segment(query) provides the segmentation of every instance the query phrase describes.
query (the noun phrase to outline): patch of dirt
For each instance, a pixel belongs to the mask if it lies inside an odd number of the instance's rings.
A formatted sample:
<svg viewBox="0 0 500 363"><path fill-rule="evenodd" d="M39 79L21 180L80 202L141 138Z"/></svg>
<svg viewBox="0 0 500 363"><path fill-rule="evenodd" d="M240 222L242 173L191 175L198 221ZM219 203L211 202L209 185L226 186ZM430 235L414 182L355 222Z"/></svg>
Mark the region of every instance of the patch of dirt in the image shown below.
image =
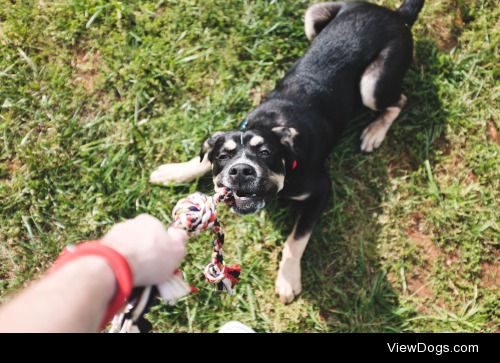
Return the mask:
<svg viewBox="0 0 500 363"><path fill-rule="evenodd" d="M22 167L22 163L17 159L8 162L8 166L9 174L12 175L16 172Z"/></svg>
<svg viewBox="0 0 500 363"><path fill-rule="evenodd" d="M466 163L462 154L464 150L458 149L447 154L446 158L439 163L435 165L434 176L437 181L447 183L448 180L452 180L458 178L458 176L463 170L464 166ZM461 180L463 183L463 178Z"/></svg>
<svg viewBox="0 0 500 363"><path fill-rule="evenodd" d="M459 252L457 249L447 254L446 258L445 263L447 267L450 267L455 264L459 264L460 262L460 257Z"/></svg>
<svg viewBox="0 0 500 363"><path fill-rule="evenodd" d="M432 282L432 270L436 264L441 264L443 269L448 269L459 272L461 260L459 248L450 251L446 251L440 248L434 241L432 230L426 223L425 217L424 213L418 211L410 214L410 224L405 228L405 233L409 240L416 248L416 252L422 262L421 264L416 264L409 269L406 274L406 283L408 294L417 298L416 304L416 310L423 314L431 314L431 306L437 306L444 309L450 309L448 304L438 291L433 290ZM495 279L500 279L500 270L498 274Z"/></svg>
<svg viewBox="0 0 500 363"><path fill-rule="evenodd" d="M160 5L156 10L154 13L154 17L158 17L162 15L163 15L163 14L167 8L166 6L162 5Z"/></svg>
<svg viewBox="0 0 500 363"><path fill-rule="evenodd" d="M480 286L486 288L493 288L500 289L500 251L497 250L492 259L492 261L488 261L481 263L481 279Z"/></svg>
<svg viewBox="0 0 500 363"><path fill-rule="evenodd" d="M0 247L0 262L2 266L0 278L8 283L15 280L17 275L19 272L19 266L15 265L13 261L18 254L18 252L12 239L1 238L2 241L5 241L5 245ZM4 237L4 235L0 235L0 237Z"/></svg>
<svg viewBox="0 0 500 363"><path fill-rule="evenodd" d="M256 87L250 90L250 98L252 101L253 106L257 106L261 104L262 102L266 100L267 94L260 88L262 87Z"/></svg>
<svg viewBox="0 0 500 363"><path fill-rule="evenodd" d="M102 64L101 55L99 51L94 52L90 51L78 51L75 57L72 61L72 65L75 69L75 78L73 79L74 83L82 85L86 92L90 94L94 93L95 89L99 85L100 81L100 69L102 68Z"/></svg>
<svg viewBox="0 0 500 363"><path fill-rule="evenodd" d="M432 25L432 30L431 32L434 39L435 39L437 48L443 51L448 51L452 49L457 45L458 41L457 35L453 34L453 30L450 23L449 25L447 18L442 18L436 17Z"/></svg>
<svg viewBox="0 0 500 363"><path fill-rule="evenodd" d="M500 265L488 262L486 262L481 264L481 271L482 269L481 278L481 284L483 287L490 288L488 287L500 288Z"/></svg>
<svg viewBox="0 0 500 363"><path fill-rule="evenodd" d="M468 180L469 178L472 182L477 183L479 179L478 178L476 174L474 172L470 171L468 174Z"/></svg>
<svg viewBox="0 0 500 363"><path fill-rule="evenodd" d="M405 231L408 237L418 248L418 252L420 256L425 262L425 267L432 267L437 261L439 259L443 260L448 267L460 263L460 253L458 249L455 249L450 252L445 252L432 241L432 236L427 233L423 224L425 221L425 215L421 212L415 212L410 215L412 223Z"/></svg>
<svg viewBox="0 0 500 363"><path fill-rule="evenodd" d="M424 302L428 301L434 298L435 294L430 283L430 271L431 267L441 254L440 250L434 245L430 236L422 233L417 230L411 230L406 232L410 240L418 246L418 253L425 262L423 266L417 266L413 269L412 273L406 276L408 292L413 295L424 300ZM419 308L423 313L426 308L426 304L420 304Z"/></svg>
<svg viewBox="0 0 500 363"><path fill-rule="evenodd" d="M397 155L397 157L389 161L387 165L387 173L390 178L395 178L400 177L404 175L409 172L417 170L417 165L411 155L404 149L402 152Z"/></svg>
<svg viewBox="0 0 500 363"><path fill-rule="evenodd" d="M444 301L438 297L432 287L431 280L431 270L434 265L444 254L438 246L436 246L432 239L432 235L426 231L425 220L425 216L422 212L418 211L410 214L411 224L406 228L405 232L409 240L417 246L417 252L424 264L414 266L406 275L406 283L408 294L418 298L418 303L416 307L417 311L423 314L430 314L430 305L444 306Z"/></svg>
<svg viewBox="0 0 500 363"><path fill-rule="evenodd" d="M5 20L0 13L0 44L4 45L6 41L6 37L2 22L5 21Z"/></svg>
<svg viewBox="0 0 500 363"><path fill-rule="evenodd" d="M424 220L424 216L422 212L415 212L410 215L412 223L405 231L408 238L413 242L419 247L419 252L421 256L427 263L432 264L435 262L438 257L442 256L442 251L432 242L432 237L424 232L424 226L422 225Z"/></svg>
<svg viewBox="0 0 500 363"><path fill-rule="evenodd" d="M255 107L259 105L267 99L267 96L269 92L273 89L274 89L275 84L271 81L268 80L263 82L259 85L251 89L249 93L250 98L252 102L253 107Z"/></svg>
<svg viewBox="0 0 500 363"><path fill-rule="evenodd" d="M452 151L452 147L444 132L443 132L433 143L435 147L441 151L443 155L450 155Z"/></svg>
<svg viewBox="0 0 500 363"><path fill-rule="evenodd" d="M407 276L407 286L409 293L421 298L428 299L432 298L435 295L430 285L428 278L428 272L421 268L416 268L413 272L411 276Z"/></svg>
<svg viewBox="0 0 500 363"><path fill-rule="evenodd" d="M18 159L13 159L15 160L6 160L4 166L0 163L1 170L0 175L0 179L5 180L13 179L12 178L17 171L21 169L23 165Z"/></svg>
<svg viewBox="0 0 500 363"><path fill-rule="evenodd" d="M441 13L436 15L429 27L430 32L436 43L437 48L443 51L448 51L456 47L459 41L458 39L467 21L466 17L462 12L456 1L451 1ZM472 2L469 6L473 6Z"/></svg>
<svg viewBox="0 0 500 363"><path fill-rule="evenodd" d="M487 131L488 140L497 144L498 145L500 145L500 136L494 123L489 121Z"/></svg>

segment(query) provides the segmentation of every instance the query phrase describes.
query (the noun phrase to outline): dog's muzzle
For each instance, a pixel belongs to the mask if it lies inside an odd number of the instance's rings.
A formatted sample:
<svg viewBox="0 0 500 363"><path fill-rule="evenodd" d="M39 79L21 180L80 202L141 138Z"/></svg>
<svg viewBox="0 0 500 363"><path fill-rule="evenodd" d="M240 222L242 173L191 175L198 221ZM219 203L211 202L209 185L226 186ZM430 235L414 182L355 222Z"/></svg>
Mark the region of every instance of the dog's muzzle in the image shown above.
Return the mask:
<svg viewBox="0 0 500 363"><path fill-rule="evenodd" d="M263 208L265 205L264 197L260 195L260 190L259 186L260 182L257 172L254 166L246 163L238 163L230 167L226 174L227 186L234 192L234 203L231 209L235 212L241 214L249 214L254 213Z"/></svg>
<svg viewBox="0 0 500 363"><path fill-rule="evenodd" d="M234 192L234 204L232 205L231 210L239 214L250 214L256 212L265 207L265 201L263 197L258 197L257 195L253 195L248 197L244 197L238 196L236 192Z"/></svg>

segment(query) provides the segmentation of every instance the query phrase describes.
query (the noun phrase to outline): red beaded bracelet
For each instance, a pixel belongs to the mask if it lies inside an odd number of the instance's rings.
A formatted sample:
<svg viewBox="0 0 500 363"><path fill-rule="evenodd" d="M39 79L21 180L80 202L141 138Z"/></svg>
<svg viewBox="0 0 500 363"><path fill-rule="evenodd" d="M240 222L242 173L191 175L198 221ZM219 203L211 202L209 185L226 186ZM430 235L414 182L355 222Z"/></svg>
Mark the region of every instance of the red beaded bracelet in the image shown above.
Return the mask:
<svg viewBox="0 0 500 363"><path fill-rule="evenodd" d="M132 272L128 263L124 256L123 256L115 250L102 244L97 241L89 241L76 245L72 245L67 247L63 250L51 269L51 273L74 259L84 256L97 256L105 259L113 271L117 282L117 289L114 297L108 308L101 325L101 330L123 306L127 300L133 288L133 277Z"/></svg>

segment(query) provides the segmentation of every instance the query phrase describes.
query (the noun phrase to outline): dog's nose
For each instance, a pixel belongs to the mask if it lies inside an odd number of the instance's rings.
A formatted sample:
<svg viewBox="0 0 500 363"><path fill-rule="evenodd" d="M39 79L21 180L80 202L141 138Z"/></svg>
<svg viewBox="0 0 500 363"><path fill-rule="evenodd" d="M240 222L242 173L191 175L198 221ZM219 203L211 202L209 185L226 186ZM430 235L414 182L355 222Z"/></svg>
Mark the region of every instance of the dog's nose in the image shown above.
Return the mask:
<svg viewBox="0 0 500 363"><path fill-rule="evenodd" d="M256 177L257 174L255 168L254 169L251 165L240 163L239 164L233 165L229 170L229 174L230 180L231 178L233 182L242 182L250 180Z"/></svg>

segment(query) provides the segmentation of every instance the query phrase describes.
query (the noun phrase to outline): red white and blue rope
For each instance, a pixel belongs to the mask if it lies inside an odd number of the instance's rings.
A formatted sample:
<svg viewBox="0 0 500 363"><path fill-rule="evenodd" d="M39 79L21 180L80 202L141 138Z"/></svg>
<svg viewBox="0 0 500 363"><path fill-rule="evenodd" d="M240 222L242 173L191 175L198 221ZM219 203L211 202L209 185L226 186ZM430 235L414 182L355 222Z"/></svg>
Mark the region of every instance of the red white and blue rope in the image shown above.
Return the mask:
<svg viewBox="0 0 500 363"><path fill-rule="evenodd" d="M214 233L215 237L212 242L212 261L204 268L204 275L208 283L216 285L218 290L223 290L231 294L233 293L233 288L238 282L240 271L239 265L227 266L224 262L224 233L217 218L217 204L222 202L228 205L234 204L234 198L232 192L226 188L221 188L215 195L211 196L196 192L178 201L172 212L173 221L172 226L183 229L192 235L196 235L205 230L210 230Z"/></svg>

